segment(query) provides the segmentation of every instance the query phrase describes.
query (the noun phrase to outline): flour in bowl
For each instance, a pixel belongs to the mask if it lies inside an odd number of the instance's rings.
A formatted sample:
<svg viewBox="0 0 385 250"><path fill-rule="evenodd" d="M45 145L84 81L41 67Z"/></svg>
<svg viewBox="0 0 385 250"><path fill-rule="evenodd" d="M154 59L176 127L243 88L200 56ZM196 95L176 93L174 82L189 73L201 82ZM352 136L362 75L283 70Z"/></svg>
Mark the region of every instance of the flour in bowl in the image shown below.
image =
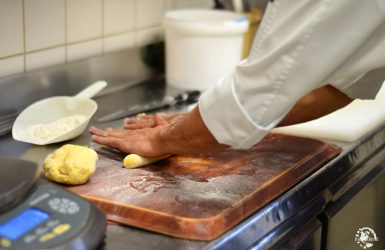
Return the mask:
<svg viewBox="0 0 385 250"><path fill-rule="evenodd" d="M54 139L72 130L82 123L87 120L87 116L76 114L78 115L73 115L62 118L51 123L41 124L36 124L28 127L28 131L29 135L38 138L45 140L49 140Z"/></svg>

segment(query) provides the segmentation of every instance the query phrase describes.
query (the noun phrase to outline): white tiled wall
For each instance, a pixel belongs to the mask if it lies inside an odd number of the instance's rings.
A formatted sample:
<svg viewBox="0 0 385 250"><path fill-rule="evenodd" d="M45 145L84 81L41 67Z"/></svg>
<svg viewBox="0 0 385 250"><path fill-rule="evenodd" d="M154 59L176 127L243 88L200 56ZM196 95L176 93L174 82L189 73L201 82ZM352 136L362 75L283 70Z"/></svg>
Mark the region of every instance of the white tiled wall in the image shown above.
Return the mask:
<svg viewBox="0 0 385 250"><path fill-rule="evenodd" d="M69 61L73 61L89 57L94 55L98 55L102 53L103 49L102 39L97 39L89 41L83 42L82 42L67 46L67 60Z"/></svg>
<svg viewBox="0 0 385 250"><path fill-rule="evenodd" d="M28 71L57 64L61 64L101 54L164 40L162 21L165 11L178 8L212 8L213 0L0 0L0 77Z"/></svg>
<svg viewBox="0 0 385 250"><path fill-rule="evenodd" d="M127 32L135 30L136 24L136 0L104 0L104 34L108 35L119 34L117 33Z"/></svg>
<svg viewBox="0 0 385 250"><path fill-rule="evenodd" d="M51 47L65 44L65 16L63 11L65 2L64 0L25 0L24 3L25 31L25 43L27 52Z"/></svg>
<svg viewBox="0 0 385 250"><path fill-rule="evenodd" d="M136 44L136 33L134 32L130 32L128 33L121 34L105 37L104 40L104 51L107 52L111 52L123 49L129 47L134 47Z"/></svg>
<svg viewBox="0 0 385 250"><path fill-rule="evenodd" d="M23 6L21 0L7 1L9 0L0 0L0 40L0 57L3 57L15 55L22 53L24 49L23 40Z"/></svg>
<svg viewBox="0 0 385 250"><path fill-rule="evenodd" d="M50 49L43 50L26 54L25 57L25 66L27 71L32 70L43 67L47 65L59 64L65 62L65 46L60 46L62 47L58 47Z"/></svg>
<svg viewBox="0 0 385 250"><path fill-rule="evenodd" d="M155 26L162 20L164 11L165 11L165 5L163 1L145 0L139 0L137 3L137 27L140 28L145 28Z"/></svg>
<svg viewBox="0 0 385 250"><path fill-rule="evenodd" d="M67 38L67 42L71 43L76 42L93 39L100 38L102 35L102 0L66 0L66 12Z"/></svg>
<svg viewBox="0 0 385 250"><path fill-rule="evenodd" d="M13 57L8 58L1 60L0 61L0 72L4 75L9 75L21 72L24 70L24 60L23 56L15 56Z"/></svg>

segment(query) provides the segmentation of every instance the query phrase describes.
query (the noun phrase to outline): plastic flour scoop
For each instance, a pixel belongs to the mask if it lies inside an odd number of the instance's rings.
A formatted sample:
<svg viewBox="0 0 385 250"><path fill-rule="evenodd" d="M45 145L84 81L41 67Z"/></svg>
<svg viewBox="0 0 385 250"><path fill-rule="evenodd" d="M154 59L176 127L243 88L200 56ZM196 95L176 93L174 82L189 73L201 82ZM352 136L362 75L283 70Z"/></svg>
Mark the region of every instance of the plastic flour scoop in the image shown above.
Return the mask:
<svg viewBox="0 0 385 250"><path fill-rule="evenodd" d="M107 82L103 81L99 81L94 83L73 97L69 96L59 96L47 98L36 102L27 107L16 119L12 130L12 135L15 140L26 142L38 145L44 145L69 140L74 138L82 134L97 109L97 103L90 99L107 86Z"/></svg>

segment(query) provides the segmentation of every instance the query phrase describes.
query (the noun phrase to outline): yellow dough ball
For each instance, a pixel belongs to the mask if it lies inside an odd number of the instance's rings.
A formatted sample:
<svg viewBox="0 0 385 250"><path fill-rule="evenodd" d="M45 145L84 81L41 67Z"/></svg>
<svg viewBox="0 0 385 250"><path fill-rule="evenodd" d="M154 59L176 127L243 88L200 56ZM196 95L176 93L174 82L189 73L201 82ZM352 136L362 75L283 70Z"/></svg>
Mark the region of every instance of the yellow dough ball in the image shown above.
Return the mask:
<svg viewBox="0 0 385 250"><path fill-rule="evenodd" d="M93 150L89 148L82 146L68 144L61 147L52 153L48 155L44 162L43 168L45 177L50 180L61 183L73 185L83 184L93 175L95 171L96 163L98 159L97 153Z"/></svg>

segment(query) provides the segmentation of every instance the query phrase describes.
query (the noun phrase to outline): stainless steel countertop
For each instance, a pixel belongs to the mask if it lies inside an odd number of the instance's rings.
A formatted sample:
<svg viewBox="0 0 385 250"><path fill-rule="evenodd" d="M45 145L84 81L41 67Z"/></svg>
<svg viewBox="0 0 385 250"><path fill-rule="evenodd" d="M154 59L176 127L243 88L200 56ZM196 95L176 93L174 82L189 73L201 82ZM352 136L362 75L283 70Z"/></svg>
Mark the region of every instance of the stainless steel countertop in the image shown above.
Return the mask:
<svg viewBox="0 0 385 250"><path fill-rule="evenodd" d="M211 242L186 240L171 237L127 226L109 225L107 230L106 243L105 249L125 249L129 247L135 249L243 249L252 246L259 249L267 249L281 240L291 231L318 215L325 207L329 203L337 199L385 159L385 125L369 133L364 137L353 143L330 142L342 147L343 151L340 155L331 161L297 185L257 212L217 239ZM95 98L100 108L89 124L102 128L118 128L122 126L122 120L105 123L96 122L97 118L115 110L119 107L140 103L162 98L167 94L174 94L181 91L174 88L167 86L161 74L149 74L146 79L152 79L135 85L130 82L117 84L113 84L103 93ZM64 143L60 143L44 146L35 146L25 143L14 141L10 134L0 137L0 155L34 161L41 165L47 155ZM91 142L89 133L85 132L75 140L64 142L93 147L98 147ZM182 112L190 108L188 105L181 105L164 111L168 112ZM112 80L104 77L108 82Z"/></svg>

